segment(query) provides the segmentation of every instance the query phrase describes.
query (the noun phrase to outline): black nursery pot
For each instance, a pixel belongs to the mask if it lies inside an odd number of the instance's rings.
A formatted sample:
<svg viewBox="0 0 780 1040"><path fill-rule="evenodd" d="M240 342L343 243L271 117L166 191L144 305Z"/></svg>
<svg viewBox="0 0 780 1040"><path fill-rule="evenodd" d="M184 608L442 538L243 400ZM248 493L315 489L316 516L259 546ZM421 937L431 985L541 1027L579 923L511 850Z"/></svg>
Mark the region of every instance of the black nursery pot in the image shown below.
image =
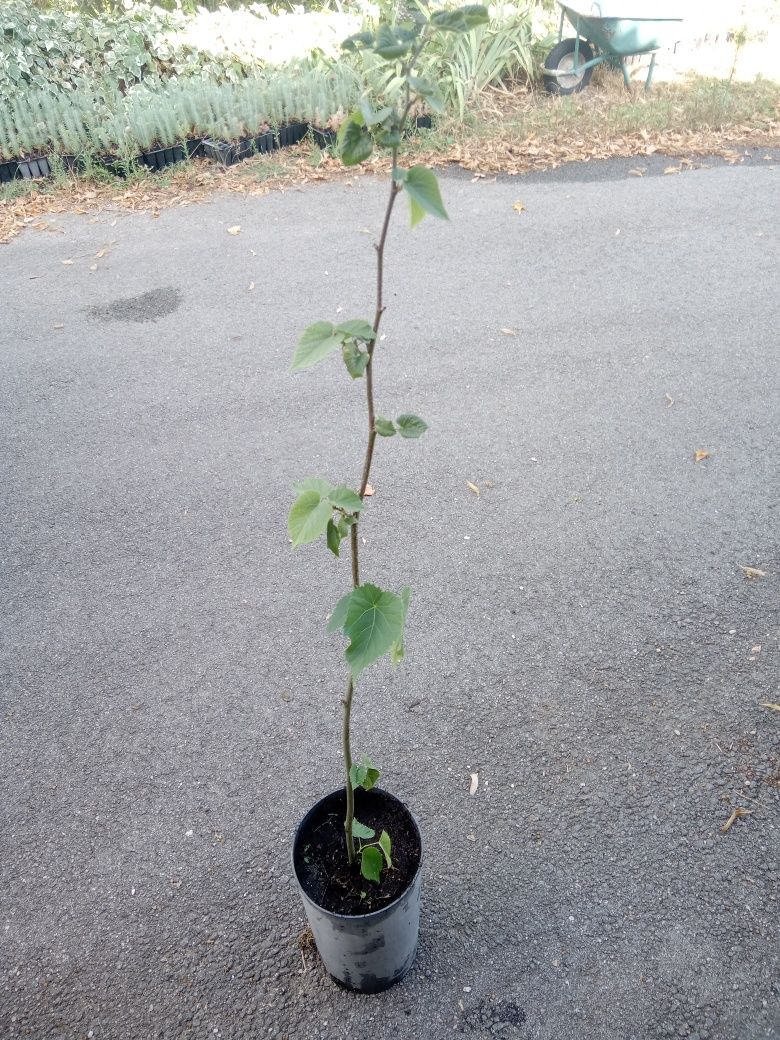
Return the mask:
<svg viewBox="0 0 780 1040"><path fill-rule="evenodd" d="M51 168L48 159L44 156L17 161L17 172L16 176L25 179L33 179L51 176Z"/></svg>
<svg viewBox="0 0 780 1040"><path fill-rule="evenodd" d="M140 157L141 164L151 169L159 170L186 160L187 156L184 148L180 145L176 145L172 147L155 149L151 151L142 153Z"/></svg>
<svg viewBox="0 0 780 1040"><path fill-rule="evenodd" d="M244 138L236 142L230 143L207 139L203 139L203 155L225 166L231 166L248 158L256 152L255 140L251 138Z"/></svg>
<svg viewBox="0 0 780 1040"><path fill-rule="evenodd" d="M186 141L187 154L189 158L194 158L202 155L203 147L203 140L200 138L191 138Z"/></svg>
<svg viewBox="0 0 780 1040"><path fill-rule="evenodd" d="M100 163L111 173L115 176L122 178L126 178L128 174L128 161L117 156L105 154L99 157ZM140 162L140 155L137 160Z"/></svg>
<svg viewBox="0 0 780 1040"><path fill-rule="evenodd" d="M9 161L0 163L0 183L9 183L17 177L18 163L17 161Z"/></svg>
<svg viewBox="0 0 780 1040"><path fill-rule="evenodd" d="M317 146L323 149L335 144L337 135L335 130L329 129L322 130L313 126L310 129Z"/></svg>
<svg viewBox="0 0 780 1040"><path fill-rule="evenodd" d="M268 131L255 137L254 142L255 148L257 153L265 154L275 150L279 147L279 140L272 131Z"/></svg>
<svg viewBox="0 0 780 1040"><path fill-rule="evenodd" d="M388 885L387 895L375 894L374 885L346 866L343 825L347 799L343 787L317 802L303 819L295 834L292 850L292 865L307 920L323 963L330 974L344 986L362 993L380 992L400 981L412 967L418 943L423 846L418 824L406 806L389 793L374 788L368 793L359 788L355 793L355 817L375 829L377 834L386 827L391 836L394 871L383 871L383 885ZM359 912L361 888L375 908L365 913ZM342 901L352 907L350 914L329 908ZM336 880L346 874L348 885ZM332 854L338 853L335 870Z"/></svg>
<svg viewBox="0 0 780 1040"><path fill-rule="evenodd" d="M70 154L60 154L58 157L65 170L70 173L78 173L84 168L84 161L77 156Z"/></svg>
<svg viewBox="0 0 780 1040"><path fill-rule="evenodd" d="M308 132L308 124L297 122L286 125L280 128L279 133L279 143L281 147L292 146L299 143L305 137Z"/></svg>

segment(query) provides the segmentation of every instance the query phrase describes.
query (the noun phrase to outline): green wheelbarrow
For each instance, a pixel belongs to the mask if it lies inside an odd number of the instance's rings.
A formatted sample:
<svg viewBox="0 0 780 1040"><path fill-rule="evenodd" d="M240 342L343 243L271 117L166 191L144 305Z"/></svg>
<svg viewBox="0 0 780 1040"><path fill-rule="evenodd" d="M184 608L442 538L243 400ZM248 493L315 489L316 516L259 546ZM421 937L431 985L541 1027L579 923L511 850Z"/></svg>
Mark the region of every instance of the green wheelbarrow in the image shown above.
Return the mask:
<svg viewBox="0 0 780 1040"><path fill-rule="evenodd" d="M605 61L621 66L626 87L631 86L625 58L645 54L652 54L644 89L651 86L657 51L668 42L670 36L683 20L679 17L658 16L659 4L645 3L648 15L627 17L616 12L610 3L583 3L580 7L568 3L560 3L561 9L558 43L548 55L542 70L546 91L556 94L570 94L580 91L588 84L594 67ZM577 33L574 38L563 39L563 25L566 17ZM641 6L641 0L633 0L634 12Z"/></svg>

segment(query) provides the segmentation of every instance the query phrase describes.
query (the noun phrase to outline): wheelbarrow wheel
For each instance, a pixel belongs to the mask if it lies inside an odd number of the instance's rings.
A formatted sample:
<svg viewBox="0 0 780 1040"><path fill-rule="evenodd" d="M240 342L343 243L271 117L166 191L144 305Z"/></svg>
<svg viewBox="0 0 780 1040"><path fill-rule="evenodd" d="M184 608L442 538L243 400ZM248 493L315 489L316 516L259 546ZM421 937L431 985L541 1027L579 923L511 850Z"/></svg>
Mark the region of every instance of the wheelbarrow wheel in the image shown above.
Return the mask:
<svg viewBox="0 0 780 1040"><path fill-rule="evenodd" d="M576 39L570 38L559 42L549 54L545 62L545 69L551 69L551 73L544 72L544 84L547 91L552 94L569 95L580 91L586 87L590 80L593 66L575 73L577 66L575 58ZM585 41L579 40L579 66L593 60L594 55L591 48Z"/></svg>

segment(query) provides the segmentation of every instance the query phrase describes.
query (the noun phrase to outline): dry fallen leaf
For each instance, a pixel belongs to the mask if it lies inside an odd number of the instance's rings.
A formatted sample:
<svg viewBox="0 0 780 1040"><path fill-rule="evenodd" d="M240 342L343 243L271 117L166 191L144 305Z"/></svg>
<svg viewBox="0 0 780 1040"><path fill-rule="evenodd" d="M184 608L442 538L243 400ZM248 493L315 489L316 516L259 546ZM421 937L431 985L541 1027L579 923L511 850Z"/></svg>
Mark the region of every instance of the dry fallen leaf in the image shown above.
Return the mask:
<svg viewBox="0 0 780 1040"><path fill-rule="evenodd" d="M695 463L698 463L710 457L710 451L702 449L695 451L694 456Z"/></svg>
<svg viewBox="0 0 780 1040"><path fill-rule="evenodd" d="M62 264L65 265L73 265L74 261L73 259L64 259L66 260L62 260Z"/></svg>
<svg viewBox="0 0 780 1040"><path fill-rule="evenodd" d="M470 796L474 796L478 788L479 782L479 777L478 773L470 773L470 785L469 792Z"/></svg>
<svg viewBox="0 0 780 1040"><path fill-rule="evenodd" d="M478 498L480 495L480 490L478 486L467 480L466 485Z"/></svg>
<svg viewBox="0 0 780 1040"><path fill-rule="evenodd" d="M738 565L748 579L758 578L766 576L767 573L757 568L743 565Z"/></svg>
<svg viewBox="0 0 780 1040"><path fill-rule="evenodd" d="M780 704L771 702L764 702L759 705L770 710L780 713Z"/></svg>
<svg viewBox="0 0 780 1040"><path fill-rule="evenodd" d="M92 264L91 266L90 264L89 270L94 271L95 271L98 269L98 265L96 264Z"/></svg>
<svg viewBox="0 0 780 1040"><path fill-rule="evenodd" d="M255 286L254 280L249 283L248 290L250 291L254 290Z"/></svg>
<svg viewBox="0 0 780 1040"><path fill-rule="evenodd" d="M514 203L512 208L519 213L522 213L526 208L522 202L518 201L518 202Z"/></svg>
<svg viewBox="0 0 780 1040"><path fill-rule="evenodd" d="M644 169L640 169L636 168L638 169L633 169L629 170L629 174L635 176L639 177L643 177L645 172Z"/></svg>
<svg viewBox="0 0 780 1040"><path fill-rule="evenodd" d="M679 167L672 166L668 166L663 171L665 175L674 174L678 174L681 172Z"/></svg>
<svg viewBox="0 0 780 1040"><path fill-rule="evenodd" d="M760 653L762 648L761 644L757 644L751 648L751 653L755 654Z"/></svg>
<svg viewBox="0 0 780 1040"><path fill-rule="evenodd" d="M671 407L673 405L674 401L673 397L668 393L666 393L665 398L667 402L667 407Z"/></svg>
<svg viewBox="0 0 780 1040"><path fill-rule="evenodd" d="M373 486L367 483L364 493L366 497L370 497L375 494L375 490Z"/></svg>
<svg viewBox="0 0 780 1040"><path fill-rule="evenodd" d="M733 811L731 815L724 825L720 829L723 834L727 833L736 820L744 816L751 814L753 810L748 810L741 807L737 807Z"/></svg>
<svg viewBox="0 0 780 1040"><path fill-rule="evenodd" d="M64 324L62 323L57 323L53 325L53 329L55 330L59 330L64 329Z"/></svg>
<svg viewBox="0 0 780 1040"><path fill-rule="evenodd" d="M231 235L237 235L241 232L241 228L239 225L235 225L227 228L227 233Z"/></svg>
<svg viewBox="0 0 780 1040"><path fill-rule="evenodd" d="M504 335L514 336L518 335L517 330L510 328L501 328L500 330Z"/></svg>

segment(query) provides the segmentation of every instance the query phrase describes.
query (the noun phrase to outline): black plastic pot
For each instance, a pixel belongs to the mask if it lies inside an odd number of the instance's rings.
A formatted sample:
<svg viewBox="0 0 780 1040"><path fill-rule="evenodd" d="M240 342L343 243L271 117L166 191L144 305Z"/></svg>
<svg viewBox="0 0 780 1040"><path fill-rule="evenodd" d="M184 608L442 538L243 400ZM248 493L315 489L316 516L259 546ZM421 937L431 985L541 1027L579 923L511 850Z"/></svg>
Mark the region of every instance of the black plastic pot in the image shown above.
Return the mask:
<svg viewBox="0 0 780 1040"><path fill-rule="evenodd" d="M432 118L430 114L425 114L415 117L414 124L416 129L428 129L432 128Z"/></svg>
<svg viewBox="0 0 780 1040"><path fill-rule="evenodd" d="M168 166L184 161L187 157L185 150L181 145L177 145L167 148L161 148L146 152L141 154L140 159L141 164L151 169L158 170L163 169Z"/></svg>
<svg viewBox="0 0 780 1040"><path fill-rule="evenodd" d="M17 172L16 176L25 179L34 179L51 176L51 168L47 158L42 156L34 158L17 160Z"/></svg>
<svg viewBox="0 0 780 1040"><path fill-rule="evenodd" d="M200 138L191 138L186 141L187 154L189 158L194 158L202 155L203 149L203 140Z"/></svg>
<svg viewBox="0 0 780 1040"><path fill-rule="evenodd" d="M279 146L279 140L272 131L268 131L261 134L254 138L254 144L257 153L265 154L276 150Z"/></svg>
<svg viewBox="0 0 780 1040"><path fill-rule="evenodd" d="M301 821L294 838L292 850L292 866L308 922L321 958L328 972L341 984L362 993L375 993L386 989L398 982L407 974L415 958L419 931L420 893L423 853L422 840L417 822L404 804L386 792L373 789L366 797L375 796L404 814L417 841L419 860L415 871L404 889L393 902L371 913L352 915L339 914L325 909L313 900L302 887L301 874L305 869L307 841L318 822L324 816L335 813L342 819L346 802L344 789L341 788L317 802Z"/></svg>
<svg viewBox="0 0 780 1040"><path fill-rule="evenodd" d="M203 144L203 155L227 167L242 161L256 152L256 144L254 138L245 138L236 142L230 143L204 139Z"/></svg>
<svg viewBox="0 0 780 1040"><path fill-rule="evenodd" d="M99 157L100 163L111 173L115 176L122 178L126 178L128 173L128 164L127 160L118 157L114 155L106 154ZM141 161L139 156L137 161Z"/></svg>
<svg viewBox="0 0 780 1040"><path fill-rule="evenodd" d="M17 161L8 161L0 163L0 183L8 183L12 181L16 178L17 174L18 165Z"/></svg>
<svg viewBox="0 0 780 1040"><path fill-rule="evenodd" d="M289 124L280 128L279 133L279 143L280 147L292 146L300 142L307 134L309 129L308 124L298 122Z"/></svg>
<svg viewBox="0 0 780 1040"><path fill-rule="evenodd" d="M61 154L57 157L67 172L74 173L78 173L83 169L84 163L78 156L69 154Z"/></svg>
<svg viewBox="0 0 780 1040"><path fill-rule="evenodd" d="M315 142L319 148L324 149L335 144L337 135L335 131L331 129L321 130L311 125L310 129Z"/></svg>

